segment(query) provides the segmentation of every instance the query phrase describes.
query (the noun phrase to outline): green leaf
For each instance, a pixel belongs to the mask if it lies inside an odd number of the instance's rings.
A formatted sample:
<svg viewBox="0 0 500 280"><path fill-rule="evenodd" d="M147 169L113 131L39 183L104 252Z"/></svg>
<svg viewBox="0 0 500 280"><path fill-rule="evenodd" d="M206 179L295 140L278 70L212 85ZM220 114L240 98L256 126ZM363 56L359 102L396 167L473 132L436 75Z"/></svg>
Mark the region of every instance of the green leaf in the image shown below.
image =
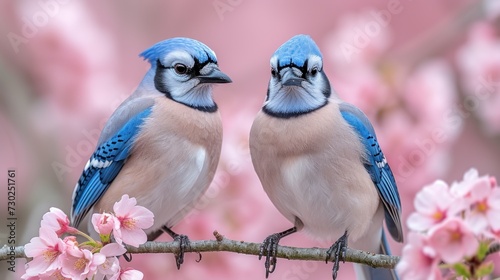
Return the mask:
<svg viewBox="0 0 500 280"><path fill-rule="evenodd" d="M494 268L494 265L492 261L488 261L488 262L482 264L476 269L475 273L475 277L480 278L489 275L493 272Z"/></svg>
<svg viewBox="0 0 500 280"><path fill-rule="evenodd" d="M457 263L453 265L453 269L454 269L457 275L462 276L466 278L470 278L471 276L471 274L469 270L469 267L462 263Z"/></svg>
<svg viewBox="0 0 500 280"><path fill-rule="evenodd" d="M479 247L477 254L477 257L479 261L483 261L486 256L487 253L489 249L489 243L484 242L480 242Z"/></svg>

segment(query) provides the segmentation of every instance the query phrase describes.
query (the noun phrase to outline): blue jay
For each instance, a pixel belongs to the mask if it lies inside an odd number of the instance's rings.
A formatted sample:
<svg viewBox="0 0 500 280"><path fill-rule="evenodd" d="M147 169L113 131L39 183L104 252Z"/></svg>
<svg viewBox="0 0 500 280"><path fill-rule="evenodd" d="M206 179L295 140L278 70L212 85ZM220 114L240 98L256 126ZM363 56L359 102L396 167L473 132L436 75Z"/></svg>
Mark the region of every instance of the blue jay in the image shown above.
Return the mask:
<svg viewBox="0 0 500 280"><path fill-rule="evenodd" d="M253 165L266 193L277 208L295 227L269 236L260 248L260 257L266 256L266 277L275 270L277 245L281 238L303 229L314 236L326 240L337 240L329 250L327 260L334 256L333 278L336 278L340 258L344 255L349 237L351 247L375 253L390 253L383 231L384 215L388 229L395 241L402 242L403 238L400 216L401 204L395 180L385 157L380 148L373 128L368 119L358 108L341 100L332 89L323 69L322 55L317 45L308 35L297 35L278 48L270 60L271 76L264 106L255 119L250 132L250 148ZM397 276L390 270L370 268L366 266L356 266L358 279L393 279Z"/></svg>
<svg viewBox="0 0 500 280"><path fill-rule="evenodd" d="M222 124L218 108L212 97L212 84L217 83L230 83L231 79L219 70L215 53L201 42L186 38L173 38L157 43L142 53L142 57L150 63L151 67L134 93L119 106L109 119L100 135L95 151L86 165L73 193L71 219L73 226L77 227L89 212L111 212L114 203L120 200L123 193L136 198L139 205L146 207L154 213L154 224L147 232L149 240L154 240L164 231L180 242L180 253L175 256L178 269L183 261L183 251L189 244L189 240L186 236L177 234L170 229L184 217L207 189L214 176L220 155L222 139Z"/></svg>

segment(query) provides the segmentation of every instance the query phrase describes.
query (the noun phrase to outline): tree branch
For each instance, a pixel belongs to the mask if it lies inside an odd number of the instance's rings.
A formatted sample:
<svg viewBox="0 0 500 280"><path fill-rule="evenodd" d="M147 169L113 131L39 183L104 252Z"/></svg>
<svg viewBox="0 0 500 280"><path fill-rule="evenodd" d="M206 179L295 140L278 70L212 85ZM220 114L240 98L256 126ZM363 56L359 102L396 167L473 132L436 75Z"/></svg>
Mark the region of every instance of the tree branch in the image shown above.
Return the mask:
<svg viewBox="0 0 500 280"><path fill-rule="evenodd" d="M207 240L191 241L190 246L184 252L215 252L220 251L231 252L250 255L258 255L261 243L256 243L232 240L224 237L216 231L214 231L215 240ZM346 251L346 262L352 262L364 264L374 267L389 268L394 268L396 264L399 260L399 256L390 256L378 254L374 254L348 248ZM278 246L277 257L292 260L325 261L327 255L326 253L327 249L319 248L300 248L284 246ZM155 253L177 253L180 245L176 242L147 242L137 248L131 246L127 246L127 252L132 254ZM0 260L8 260L12 258L27 258L24 252L24 246L16 246L12 252L10 247L6 245L0 249Z"/></svg>
<svg viewBox="0 0 500 280"><path fill-rule="evenodd" d="M190 248L186 248L185 252L216 252L220 251L231 252L250 255L258 255L261 243L256 243L232 240L226 238L216 231L214 231L215 240L207 240L191 241ZM370 253L354 249L347 248L345 261L350 262L368 265L374 267L393 269L401 257ZM325 261L327 255L326 253L327 249L319 248L302 248L283 246L278 246L277 257L292 260ZM137 248L131 246L127 246L127 252L133 254L158 253L177 253L179 250L179 245L177 241L171 242L156 242L152 241L144 244ZM0 250L0 261L5 260L12 260L16 258L27 258L24 252L24 246L12 247L5 245ZM487 255L500 252L500 243L495 243L490 246ZM328 260L333 262L333 259Z"/></svg>
<svg viewBox="0 0 500 280"><path fill-rule="evenodd" d="M210 252L223 251L251 255L259 255L260 243L256 243L231 240L224 237L215 231L216 240L191 241L191 247L184 252ZM368 253L363 251L348 248L346 252L346 261L364 264L374 267L389 268L394 268L396 264L399 260L399 256L389 256L385 255ZM302 248L283 246L278 246L277 257L292 260L325 261L327 255L326 253L327 249L319 248ZM148 242L136 248L130 246L126 247L129 253L177 253L179 246L177 242Z"/></svg>

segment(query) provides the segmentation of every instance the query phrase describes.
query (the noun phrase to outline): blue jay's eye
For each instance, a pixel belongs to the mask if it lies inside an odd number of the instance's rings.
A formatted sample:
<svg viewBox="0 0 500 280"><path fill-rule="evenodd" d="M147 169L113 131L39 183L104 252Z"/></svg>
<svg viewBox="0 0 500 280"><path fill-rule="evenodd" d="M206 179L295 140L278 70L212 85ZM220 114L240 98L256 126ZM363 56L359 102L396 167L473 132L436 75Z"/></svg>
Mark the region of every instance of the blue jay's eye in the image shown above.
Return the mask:
<svg viewBox="0 0 500 280"><path fill-rule="evenodd" d="M271 68L271 75L274 77L276 77L277 73L275 69L273 68Z"/></svg>
<svg viewBox="0 0 500 280"><path fill-rule="evenodd" d="M312 76L314 76L318 73L318 69L317 68L313 68L310 73L311 73Z"/></svg>
<svg viewBox="0 0 500 280"><path fill-rule="evenodd" d="M187 73L188 72L188 68L187 66L183 64L178 63L174 65L174 70L175 70L177 74L181 74L182 75Z"/></svg>

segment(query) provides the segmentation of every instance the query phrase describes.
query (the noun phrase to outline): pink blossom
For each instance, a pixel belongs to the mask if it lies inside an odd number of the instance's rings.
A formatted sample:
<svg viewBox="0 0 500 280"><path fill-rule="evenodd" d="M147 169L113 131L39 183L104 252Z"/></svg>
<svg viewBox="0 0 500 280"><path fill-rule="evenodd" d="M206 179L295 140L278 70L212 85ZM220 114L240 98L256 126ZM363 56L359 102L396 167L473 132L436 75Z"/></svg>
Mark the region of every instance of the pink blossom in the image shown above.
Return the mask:
<svg viewBox="0 0 500 280"><path fill-rule="evenodd" d="M500 229L500 211L500 188L491 186L491 180L486 176L482 176L476 181L469 193L468 200L471 206L470 212L466 215L466 220L476 234L482 233L490 227L497 229Z"/></svg>
<svg viewBox="0 0 500 280"><path fill-rule="evenodd" d="M459 182L454 182L451 186L451 193L456 196L465 197L467 197L470 193L472 189L473 189L479 178L478 172L476 169L472 168L465 172L465 173L463 177L463 180Z"/></svg>
<svg viewBox="0 0 500 280"><path fill-rule="evenodd" d="M499 187L497 181L495 177L489 177L490 185L492 187Z"/></svg>
<svg viewBox="0 0 500 280"><path fill-rule="evenodd" d="M68 247L77 247L78 245L78 241L77 243L76 237L71 235L72 236L66 236L63 240L64 244Z"/></svg>
<svg viewBox="0 0 500 280"><path fill-rule="evenodd" d="M30 276L24 275L20 278L27 280L55 280L53 279L60 280L71 280L71 278L64 277L61 273L61 268L58 268L58 269L46 272L46 273L35 276Z"/></svg>
<svg viewBox="0 0 500 280"><path fill-rule="evenodd" d="M67 280L65 279L71 280L71 278L66 277L62 275L62 269L58 269L54 271L52 271L50 272L40 276L40 279L43 280L55 280L53 279L60 280Z"/></svg>
<svg viewBox="0 0 500 280"><path fill-rule="evenodd" d="M121 200L115 203L113 207L116 216L120 223L120 228L123 242L132 246L137 247L147 241L147 236L143 230L152 226L154 222L154 216L152 212L144 207L135 205L137 204L136 198L131 198L127 195L123 195Z"/></svg>
<svg viewBox="0 0 500 280"><path fill-rule="evenodd" d="M94 280L101 280L105 278L106 276L109 279L115 276L120 274L120 267L119 263L118 258L114 257L107 257L105 262L102 264L98 266L97 274L94 276Z"/></svg>
<svg viewBox="0 0 500 280"><path fill-rule="evenodd" d="M100 249L100 253L106 256L107 257L124 255L123 254L127 252L126 251L125 247L121 244L115 243L111 243L104 246L104 247Z"/></svg>
<svg viewBox="0 0 500 280"><path fill-rule="evenodd" d="M57 269L59 270L54 271L48 275L42 276L41 279L44 280L55 280L53 279L60 280L67 280L65 279L71 280L71 278L66 277L62 275L62 269Z"/></svg>
<svg viewBox="0 0 500 280"><path fill-rule="evenodd" d="M131 268L126 268L126 269L119 271L121 272L117 274L111 278L109 279L112 280L139 280L143 279L143 274L141 271L135 270Z"/></svg>
<svg viewBox="0 0 500 280"><path fill-rule="evenodd" d="M40 280L41 278L41 277L37 275L38 276L29 276L26 274L25 274L21 276L21 279L30 280Z"/></svg>
<svg viewBox="0 0 500 280"><path fill-rule="evenodd" d="M66 247L63 241L57 237L56 233L49 228L45 227L41 227L39 231L39 237L33 237L25 247L25 253L27 257L31 257L34 259L26 264L26 276L35 276L59 268L61 265L61 256L65 250Z"/></svg>
<svg viewBox="0 0 500 280"><path fill-rule="evenodd" d="M482 233L488 229L488 227L492 227L496 229L500 229L500 222L497 218L500 214L500 188L498 188L496 180L494 177L484 176L479 177L477 169L471 169L464 174L463 181L453 184L451 188L451 192L458 196L464 196L467 204L470 209L465 218L476 234Z"/></svg>
<svg viewBox="0 0 500 280"><path fill-rule="evenodd" d="M410 76L405 80L402 97L406 108L409 114L414 118L416 122L413 126L420 126L424 135L412 142L428 156L441 145L446 145L446 143L453 142L461 131L461 125L458 123L452 123L449 119L443 117L444 113L453 110L457 100L457 95L453 70L447 61L443 59L434 59L421 64L413 70Z"/></svg>
<svg viewBox="0 0 500 280"><path fill-rule="evenodd" d="M100 249L99 253L105 256L106 260L101 264L97 267L97 273L94 278L94 280L99 280L104 279L104 277L108 276L108 278L117 274L120 272L120 267L119 262L117 256L123 255L126 251L123 245L118 243L111 243L106 245Z"/></svg>
<svg viewBox="0 0 500 280"><path fill-rule="evenodd" d="M69 278L74 279L79 279L83 280L87 278L91 279L93 274L95 274L97 267L105 262L106 258L103 254L98 253L94 254L90 251L86 249L81 249L76 246L68 246L65 251L62 258L62 275Z"/></svg>
<svg viewBox="0 0 500 280"><path fill-rule="evenodd" d="M455 215L459 212L464 209L464 205L450 193L450 190L448 186L445 182L438 180L432 184L424 187L416 196L414 203L416 212L412 213L407 220L408 227L413 230L418 231L424 231L428 230L433 226L440 223L444 220Z"/></svg>
<svg viewBox="0 0 500 280"><path fill-rule="evenodd" d="M120 273L120 267L119 262L117 256L123 255L126 251L123 245L118 243L111 243L106 245L100 249L99 253L105 256L106 258L105 262L98 266L98 272L93 280L99 280L104 279L105 275L109 277Z"/></svg>
<svg viewBox="0 0 500 280"><path fill-rule="evenodd" d="M410 232L408 238L408 243L403 247L401 259L395 268L401 279L424 280L435 280L442 279L438 265L440 260L434 250L429 245L424 235L416 232Z"/></svg>
<svg viewBox="0 0 500 280"><path fill-rule="evenodd" d="M473 233L463 221L462 219L456 218L451 218L442 223L439 224L432 228L429 233L429 245L434 248L443 261L450 264L459 262L465 257L470 257L474 255L478 249L479 243Z"/></svg>
<svg viewBox="0 0 500 280"><path fill-rule="evenodd" d="M110 232L120 233L119 235L121 236L120 229L120 221L113 215L108 213L97 214L97 213L92 215L92 223L93 225L95 230L101 235L108 235L112 233Z"/></svg>
<svg viewBox="0 0 500 280"><path fill-rule="evenodd" d="M60 236L64 233L72 231L73 229L74 228L70 227L70 223L69 219L65 213L61 210L57 208L53 207L51 207L49 212L45 213L41 222L41 227L44 227L49 228L56 232L58 236Z"/></svg>
<svg viewBox="0 0 500 280"><path fill-rule="evenodd" d="M340 95L346 102L353 103L369 116L374 116L392 101L391 97L393 98L388 86L376 71L375 69L368 67L360 67L350 71L342 71L331 78Z"/></svg>
<svg viewBox="0 0 500 280"><path fill-rule="evenodd" d="M500 111L497 109L500 104L500 89L499 85L500 71L500 52L497 51L500 47L500 41L497 36L497 31L494 25L486 21L479 21L470 28L468 41L459 51L457 57L457 64L461 73L462 81L467 100L471 100L468 105L468 111L477 115L484 123L489 132L498 133L500 130Z"/></svg>
<svg viewBox="0 0 500 280"><path fill-rule="evenodd" d="M491 228L491 229L485 232L485 237L487 238L491 238L495 240L497 241L495 242L500 242L500 228L496 229L495 228Z"/></svg>

